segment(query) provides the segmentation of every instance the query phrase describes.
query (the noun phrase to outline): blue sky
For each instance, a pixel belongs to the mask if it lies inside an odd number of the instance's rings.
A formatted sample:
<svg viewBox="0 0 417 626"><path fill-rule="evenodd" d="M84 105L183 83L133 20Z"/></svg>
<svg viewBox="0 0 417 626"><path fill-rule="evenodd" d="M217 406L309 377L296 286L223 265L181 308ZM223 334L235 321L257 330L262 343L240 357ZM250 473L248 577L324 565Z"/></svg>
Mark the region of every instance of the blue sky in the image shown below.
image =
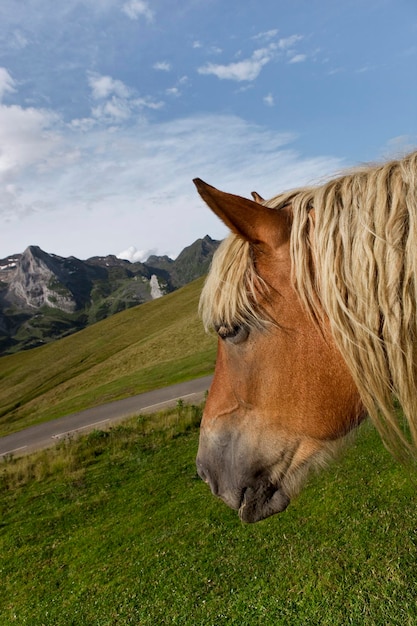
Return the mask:
<svg viewBox="0 0 417 626"><path fill-rule="evenodd" d="M183 247L206 234L220 239L227 231L200 201L191 182L195 176L229 192L247 195L254 189L266 198L294 186L315 182L356 163L396 156L417 148L417 2L413 0L125 0L2 0L0 6L0 209L2 216L0 259L34 244L49 252L84 259L94 255L119 254L138 261L151 253L177 255Z"/></svg>

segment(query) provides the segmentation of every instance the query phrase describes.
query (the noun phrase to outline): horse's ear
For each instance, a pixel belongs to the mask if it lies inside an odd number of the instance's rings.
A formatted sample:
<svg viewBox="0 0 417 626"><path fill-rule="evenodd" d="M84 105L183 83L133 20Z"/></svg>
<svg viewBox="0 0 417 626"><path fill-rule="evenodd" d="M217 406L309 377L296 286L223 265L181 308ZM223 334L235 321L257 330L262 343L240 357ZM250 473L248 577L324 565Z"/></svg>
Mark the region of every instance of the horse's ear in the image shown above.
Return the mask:
<svg viewBox="0 0 417 626"><path fill-rule="evenodd" d="M255 191L252 191L251 194L255 202L261 204L264 202L264 198L259 194Z"/></svg>
<svg viewBox="0 0 417 626"><path fill-rule="evenodd" d="M289 211L285 209L278 210L265 207L259 203L239 196L220 191L199 179L193 179L199 194L216 215L235 233L249 242L256 244L266 244L274 248L288 239L290 230L290 218Z"/></svg>

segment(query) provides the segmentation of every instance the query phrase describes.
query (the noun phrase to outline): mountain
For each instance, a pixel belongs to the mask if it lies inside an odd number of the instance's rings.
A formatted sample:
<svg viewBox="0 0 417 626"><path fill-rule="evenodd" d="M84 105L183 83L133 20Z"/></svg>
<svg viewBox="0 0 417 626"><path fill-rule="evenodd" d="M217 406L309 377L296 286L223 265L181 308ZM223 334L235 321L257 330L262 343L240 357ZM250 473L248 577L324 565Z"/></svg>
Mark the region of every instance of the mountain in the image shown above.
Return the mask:
<svg viewBox="0 0 417 626"><path fill-rule="evenodd" d="M73 257L66 258L44 252L37 246L30 246L21 254L15 254L0 261L0 355L35 347L72 333L123 310L160 297L181 287L206 273L219 242L207 236L184 249L174 261L166 256L150 256L146 262L131 263L111 255L104 257L93 257L83 261Z"/></svg>
<svg viewBox="0 0 417 626"><path fill-rule="evenodd" d="M120 312L59 340L50 342L33 350L24 350L0 357L0 437L35 424L81 410L212 373L217 352L217 338L214 333L206 333L196 310L205 277L201 277L163 297Z"/></svg>

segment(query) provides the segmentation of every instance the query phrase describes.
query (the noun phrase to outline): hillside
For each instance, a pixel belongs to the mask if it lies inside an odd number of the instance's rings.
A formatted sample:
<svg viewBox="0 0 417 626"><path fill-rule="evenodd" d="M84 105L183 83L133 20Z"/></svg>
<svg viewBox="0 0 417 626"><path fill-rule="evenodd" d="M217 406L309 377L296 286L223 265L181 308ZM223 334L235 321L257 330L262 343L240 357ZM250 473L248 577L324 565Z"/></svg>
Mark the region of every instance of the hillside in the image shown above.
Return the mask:
<svg viewBox="0 0 417 626"><path fill-rule="evenodd" d="M213 254L219 243L207 236L184 249L174 261L168 257L151 256L146 262L130 262L113 256L95 257L82 261L74 257L65 258L45 252L37 246L30 246L21 254L12 255L0 261L0 355L33 348L66 336L119 312L169 293L206 274Z"/></svg>
<svg viewBox="0 0 417 626"><path fill-rule="evenodd" d="M215 365L216 338L205 333L197 314L198 302L203 280L202 278L164 297L124 311L65 338L38 348L0 357L0 436L28 426L79 410L210 373Z"/></svg>
<svg viewBox="0 0 417 626"><path fill-rule="evenodd" d="M237 514L211 495L208 486L196 478L195 459L199 436L194 427L199 407L192 407L188 429L184 414L141 417L106 432L98 431L31 457L9 460L0 466L0 516L2 524L2 584L0 588L0 625L61 626L161 626L165 625L200 626L386 626L411 626L417 623L416 587L417 583L416 552L417 507L415 486L402 468L389 456L371 425L365 424L343 460L314 476L301 494L285 512L254 525L241 524Z"/></svg>

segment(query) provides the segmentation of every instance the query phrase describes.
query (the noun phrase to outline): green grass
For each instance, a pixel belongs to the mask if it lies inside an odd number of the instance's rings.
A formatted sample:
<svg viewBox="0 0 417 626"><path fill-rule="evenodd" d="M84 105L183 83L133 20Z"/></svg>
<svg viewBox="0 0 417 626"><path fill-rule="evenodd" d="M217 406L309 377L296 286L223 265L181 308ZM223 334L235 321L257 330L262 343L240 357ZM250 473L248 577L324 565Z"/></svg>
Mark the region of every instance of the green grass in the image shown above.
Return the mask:
<svg viewBox="0 0 417 626"><path fill-rule="evenodd" d="M206 335L197 314L198 300L202 285L202 278L183 288L162 298L122 312L68 337L42 347L0 358L0 436L73 412L167 385L205 375L213 371L216 351L216 342L213 336Z"/></svg>
<svg viewBox="0 0 417 626"><path fill-rule="evenodd" d="M61 626L159 625L168 624L219 626L391 625L405 626L417 623L417 501L415 489L405 470L389 457L370 424L363 425L357 439L341 461L312 478L300 497L282 514L251 526L242 524L235 513L210 495L208 487L196 478L194 461L197 447L199 409L178 407L177 411L136 419L107 433L99 431L32 457L9 460L1 466L1 547L0 625Z"/></svg>

